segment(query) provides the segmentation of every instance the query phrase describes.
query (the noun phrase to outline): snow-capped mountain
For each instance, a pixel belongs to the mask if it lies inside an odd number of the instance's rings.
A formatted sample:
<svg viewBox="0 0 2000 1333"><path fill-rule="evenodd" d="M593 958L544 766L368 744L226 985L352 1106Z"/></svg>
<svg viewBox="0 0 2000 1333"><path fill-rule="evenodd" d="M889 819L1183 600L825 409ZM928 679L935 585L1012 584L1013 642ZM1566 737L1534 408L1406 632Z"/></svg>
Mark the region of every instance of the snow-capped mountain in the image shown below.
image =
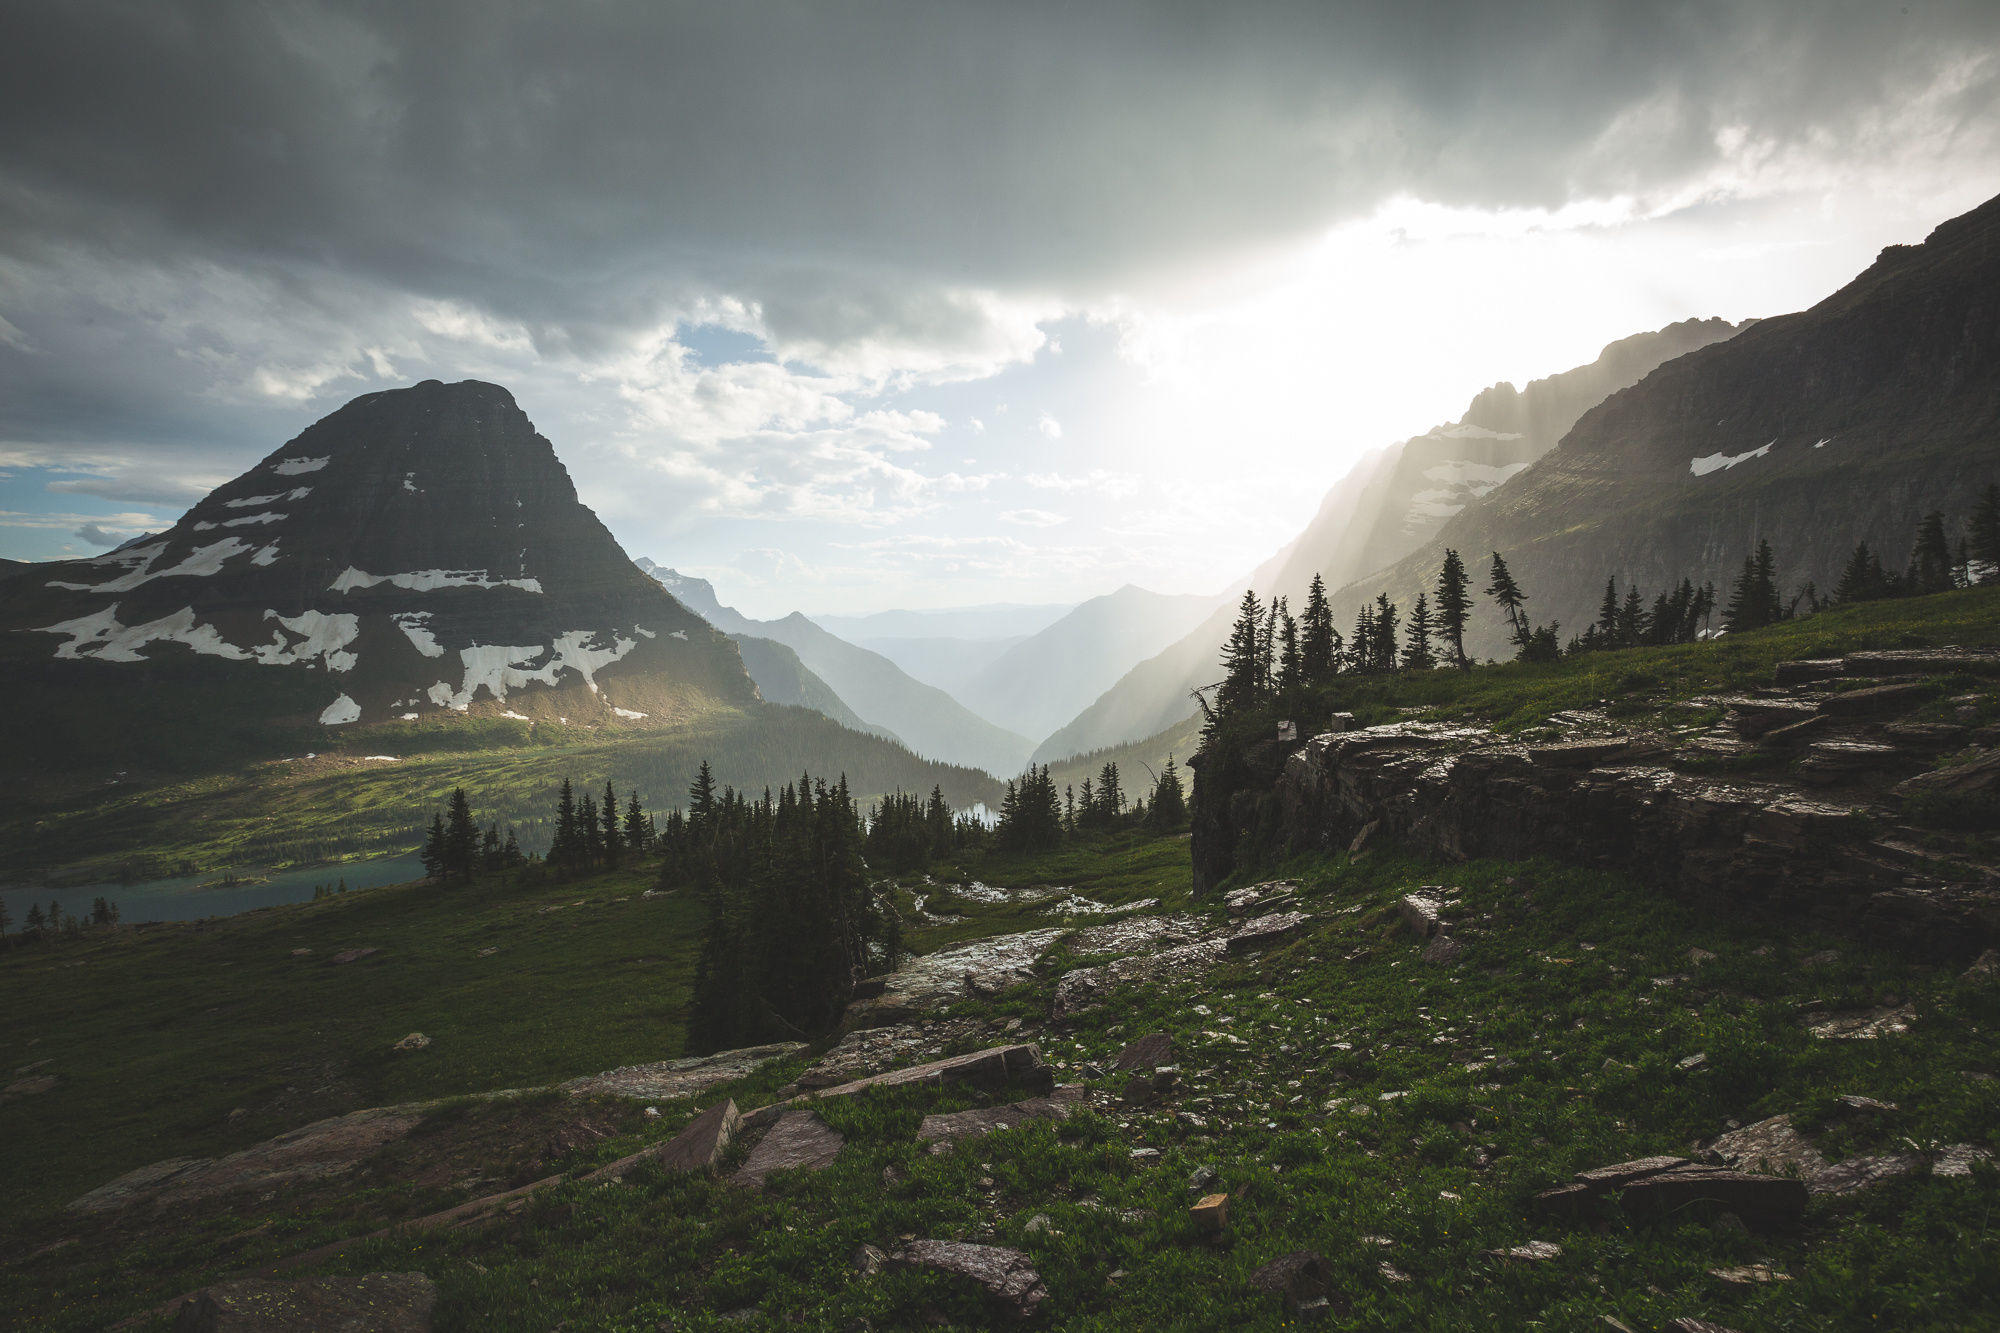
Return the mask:
<svg viewBox="0 0 2000 1333"><path fill-rule="evenodd" d="M612 726L664 726L719 703L749 703L756 695L733 644L637 570L577 492L554 450L502 387L479 382L426 383L355 399L196 504L172 529L92 559L36 565L0 590L0 663L50 689L150 692L161 710L188 706L176 691L222 688L234 709L271 721L342 727L480 712Z"/></svg>

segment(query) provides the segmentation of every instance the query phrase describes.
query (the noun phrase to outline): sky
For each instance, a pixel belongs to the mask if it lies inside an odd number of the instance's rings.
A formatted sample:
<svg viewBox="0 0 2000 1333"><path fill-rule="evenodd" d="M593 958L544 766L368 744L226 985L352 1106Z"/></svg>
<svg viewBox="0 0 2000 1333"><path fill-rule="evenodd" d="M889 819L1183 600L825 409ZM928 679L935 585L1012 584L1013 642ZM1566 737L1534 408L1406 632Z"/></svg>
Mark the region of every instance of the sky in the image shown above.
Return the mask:
<svg viewBox="0 0 2000 1333"><path fill-rule="evenodd" d="M1232 3L802 3L370 4L0 0L0 557L82 556L171 521L201 495L354 396L433 377L509 386L626 550L713 580L722 599L754 615L1078 600L1133 582L1165 592L1218 593L1295 535L1330 487L1368 452L1458 417L1474 392L1587 363L1606 342L1692 316L1747 318L1809 307L1876 256L2000 192L2000 4L1964 3Z"/></svg>

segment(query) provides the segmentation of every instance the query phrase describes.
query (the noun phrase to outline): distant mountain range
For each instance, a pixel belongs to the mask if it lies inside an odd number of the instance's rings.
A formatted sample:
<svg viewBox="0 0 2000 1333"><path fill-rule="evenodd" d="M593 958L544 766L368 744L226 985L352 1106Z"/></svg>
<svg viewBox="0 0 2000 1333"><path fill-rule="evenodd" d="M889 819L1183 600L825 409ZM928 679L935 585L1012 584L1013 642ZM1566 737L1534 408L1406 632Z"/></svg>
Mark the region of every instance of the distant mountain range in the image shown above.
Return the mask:
<svg viewBox="0 0 2000 1333"><path fill-rule="evenodd" d="M1501 550L1530 599L1527 610L1537 622L1559 621L1565 638L1591 620L1607 576L1654 593L1683 578L1714 582L1723 593L1760 538L1771 542L1781 584L1794 591L1809 581L1829 591L1857 541L1865 540L1893 565L1906 559L1918 520L1935 509L1962 524L1978 488L2000 479L2000 198L1935 228L1923 244L1890 246L1854 281L1806 311L1761 321L1735 337L1668 362L1583 415L1552 453L1445 524L1415 552L1340 591L1333 601L1344 619L1379 591L1405 603L1433 579L1444 546L1456 547L1481 574L1490 550ZM1468 645L1491 655L1505 651L1500 619L1489 612L1476 617Z"/></svg>
<svg viewBox="0 0 2000 1333"><path fill-rule="evenodd" d="M1031 741L982 718L943 691L917 681L886 657L850 643L796 612L780 620L756 621L720 603L710 583L643 558L636 565L712 626L742 642L755 638L789 649L804 668L835 696L838 706L895 737L924 757L973 766L998 774L1018 773L1033 746ZM769 659L768 651L752 648L745 661Z"/></svg>
<svg viewBox="0 0 2000 1333"><path fill-rule="evenodd" d="M67 769L191 770L339 746L362 734L379 747L476 748L548 723L557 738L581 728L607 735L672 731L703 721L739 776L763 756L762 781L784 781L809 759L917 790L941 780L960 794L987 790L985 776L927 766L858 717L781 642L739 645L638 569L576 492L554 449L499 385L429 381L355 399L199 502L170 528L93 558L0 567L0 688L14 704L0 713L0 775L24 781ZM755 722L753 742L740 753L727 738L737 722ZM856 729L842 732L792 707L800 704ZM746 654L766 687L763 699L746 668Z"/></svg>
<svg viewBox="0 0 2000 1333"><path fill-rule="evenodd" d="M1332 591L1419 548L1457 514L1480 503L1549 452L1582 415L1608 395L1639 381L1661 363L1732 336L1742 327L1710 318L1682 322L1612 343L1592 363L1516 388L1503 382L1478 394L1460 419L1370 454L1329 490L1305 531L1254 572L1248 581L1262 596L1285 595L1298 608L1315 571ZM1039 763L1154 736L1193 714L1192 690L1218 679L1218 655L1235 608L1222 605L1184 637L1136 666L1040 745L1033 759Z"/></svg>

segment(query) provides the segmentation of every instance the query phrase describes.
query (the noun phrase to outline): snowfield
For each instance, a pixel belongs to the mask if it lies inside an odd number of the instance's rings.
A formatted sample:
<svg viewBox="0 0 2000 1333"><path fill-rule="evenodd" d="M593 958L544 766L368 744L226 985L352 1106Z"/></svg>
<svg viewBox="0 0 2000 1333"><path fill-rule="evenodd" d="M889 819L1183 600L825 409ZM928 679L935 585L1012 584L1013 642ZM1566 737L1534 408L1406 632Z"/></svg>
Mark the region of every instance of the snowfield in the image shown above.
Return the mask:
<svg viewBox="0 0 2000 1333"><path fill-rule="evenodd" d="M430 570L374 576L349 565L329 586L329 591L346 592L358 588L369 588L383 583L413 591L431 591L451 587L509 587L540 595L544 589L537 578L510 579L495 578L485 570Z"/></svg>
<svg viewBox="0 0 2000 1333"><path fill-rule="evenodd" d="M279 475L291 476L316 472L324 468L330 461L330 456L315 458L306 457L282 459L272 469Z"/></svg>
<svg viewBox="0 0 2000 1333"><path fill-rule="evenodd" d="M1726 455L1719 452L1711 455L1691 459L1689 466L1691 474L1697 478L1721 470L1726 470L1751 459L1765 456L1776 441L1770 441L1759 448L1735 455Z"/></svg>

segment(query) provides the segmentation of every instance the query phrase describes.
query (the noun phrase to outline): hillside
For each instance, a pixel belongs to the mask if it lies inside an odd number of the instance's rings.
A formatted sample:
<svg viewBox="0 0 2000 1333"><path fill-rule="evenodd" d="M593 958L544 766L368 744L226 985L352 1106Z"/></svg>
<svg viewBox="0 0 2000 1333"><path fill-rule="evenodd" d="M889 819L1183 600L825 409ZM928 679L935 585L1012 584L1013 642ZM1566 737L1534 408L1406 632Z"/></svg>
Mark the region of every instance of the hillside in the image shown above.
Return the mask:
<svg viewBox="0 0 2000 1333"><path fill-rule="evenodd" d="M1128 585L1112 593L1085 601L1044 630L1007 649L954 693L977 713L1024 735L1045 738L1115 682L1130 668L1184 635L1213 609L1216 598L1191 595L1169 596Z"/></svg>
<svg viewBox="0 0 2000 1333"><path fill-rule="evenodd" d="M185 1294L240 1276L349 1283L359 1274L421 1274L441 1327L528 1329L771 1322L813 1327L1188 1327L1777 1329L1881 1327L1947 1333L1988 1322L2000 1129L1987 1088L2000 1063L2000 973L1814 912L1691 902L1636 877L1558 857L1430 856L1384 832L1360 849L1281 851L1196 898L1182 840L1120 832L1034 856L988 853L890 888L912 953L829 1039L682 1059L700 904L686 893L648 894L650 864L566 881L494 875L457 887L399 886L217 922L142 931L108 927L0 951L0 1059L21 1072L0 1103L0 1166L14 1185L0 1214L0 1321L63 1330L175 1315ZM1367 682L1366 721L1411 728L1440 715L1510 732L1526 743L1622 678L1639 726L1660 715L1714 729L1717 691L1781 694L1776 661L1895 646L2000 644L2000 590L1861 607L1715 643ZM1970 710L1965 729L2000 726L1999 675L1950 675L1902 702ZM679 1137L728 1101L722 1141ZM1905 816L1910 849L1948 831Z"/></svg>
<svg viewBox="0 0 2000 1333"><path fill-rule="evenodd" d="M1033 747L1029 741L984 719L941 690L915 680L887 658L843 640L797 611L780 620L758 622L720 603L708 582L649 562L651 575L715 628L728 635L766 638L787 647L859 717L893 734L920 755L946 762L976 766L996 775L1018 772Z"/></svg>
<svg viewBox="0 0 2000 1333"><path fill-rule="evenodd" d="M1486 552L1503 551L1536 619L1578 629L1591 618L1607 576L1654 593L1685 578L1726 588L1759 539L1770 541L1783 587L1831 589L1857 541L1865 541L1893 565L1905 559L1917 521L1935 509L1962 524L1976 489L2000 476L2000 198L1936 228L1920 246L1891 246L1857 279L1807 311L1762 321L1735 338L1676 359L1584 415L1553 453L1447 522L1432 540L1396 564L1344 588L1336 597L1337 620L1346 624L1361 603L1382 591L1405 605L1434 578L1445 546L1459 549L1480 574ZM1484 653L1504 652L1503 630L1491 614L1477 618L1469 645Z"/></svg>
<svg viewBox="0 0 2000 1333"><path fill-rule="evenodd" d="M1475 396L1461 419L1370 454L1329 490L1306 530L1252 574L1248 584L1265 596L1285 595L1298 607L1316 571L1331 591L1380 569L1424 545L1451 518L1488 495L1550 451L1586 411L1614 392L1637 382L1664 362L1735 335L1744 327L1710 319L1689 320L1613 342L1593 362L1516 388L1504 381ZM1215 679L1211 671L1234 609L1223 605L1181 640L1140 664L1038 747L1037 762L1154 734L1191 714L1190 691Z"/></svg>
<svg viewBox="0 0 2000 1333"><path fill-rule="evenodd" d="M21 771L88 768L197 768L328 744L341 729L375 730L442 714L572 721L613 729L662 730L756 698L735 647L639 573L577 493L553 448L499 385L429 382L354 399L201 500L167 532L92 559L50 563L0 584L0 680L11 697L37 700L0 718L0 754Z"/></svg>

